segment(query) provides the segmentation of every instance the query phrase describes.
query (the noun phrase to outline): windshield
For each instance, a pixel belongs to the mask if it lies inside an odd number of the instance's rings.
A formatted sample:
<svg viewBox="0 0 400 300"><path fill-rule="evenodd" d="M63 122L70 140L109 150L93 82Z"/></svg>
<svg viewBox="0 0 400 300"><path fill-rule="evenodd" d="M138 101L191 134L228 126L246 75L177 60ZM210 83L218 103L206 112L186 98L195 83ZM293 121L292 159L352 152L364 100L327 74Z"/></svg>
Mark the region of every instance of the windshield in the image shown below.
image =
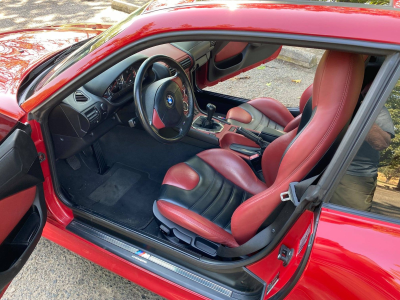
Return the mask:
<svg viewBox="0 0 400 300"><path fill-rule="evenodd" d="M44 86L61 73L81 59L111 39L128 27L132 19L139 15L143 12L147 5L146 4L129 15L126 19L121 22L114 25L99 35L95 37L72 53L54 67L41 81L37 86L35 90L37 91Z"/></svg>

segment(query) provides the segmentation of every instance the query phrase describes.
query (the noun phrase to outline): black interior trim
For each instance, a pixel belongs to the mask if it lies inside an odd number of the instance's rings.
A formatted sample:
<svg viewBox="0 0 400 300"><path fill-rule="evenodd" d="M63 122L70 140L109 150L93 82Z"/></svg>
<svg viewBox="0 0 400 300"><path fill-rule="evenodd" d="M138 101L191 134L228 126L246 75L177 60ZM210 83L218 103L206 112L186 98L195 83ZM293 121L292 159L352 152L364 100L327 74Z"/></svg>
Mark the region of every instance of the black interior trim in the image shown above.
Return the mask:
<svg viewBox="0 0 400 300"><path fill-rule="evenodd" d="M38 184L44 181L36 148L30 136L24 131L20 129L15 129L13 133L0 145L0 168L1 172L0 181L0 200L15 193L29 188Z"/></svg>
<svg viewBox="0 0 400 300"><path fill-rule="evenodd" d="M249 101L249 99L244 99L228 95L217 93L196 88L195 91L195 96L198 104L201 110L206 111L206 105L209 103L216 105L216 112L221 114L226 115L229 110L240 105Z"/></svg>
<svg viewBox="0 0 400 300"><path fill-rule="evenodd" d="M208 72L207 77L210 82L213 82L226 76L233 73L266 59L274 54L282 46L269 43L267 44L255 43L248 43L246 47L242 51L236 55L219 62L215 62L215 57L218 53L219 49L215 49L211 51L211 57L208 62ZM217 48L218 42L216 46Z"/></svg>
<svg viewBox="0 0 400 300"><path fill-rule="evenodd" d="M32 111L31 116L36 119L41 123L50 162L54 159L48 131L46 117L50 109L59 103L62 99L80 86L85 82L99 74L134 51L139 51L158 44L168 42L173 39L177 41L209 39L211 35L214 39L229 40L235 40L251 42L269 42L280 44L303 46L349 51L364 53L375 53L388 54L394 51L400 50L400 45L383 44L351 40L326 38L294 35L251 32L204 31L183 31L181 32L174 32L156 35L134 42L120 50L114 53L80 75L50 97L42 104ZM96 218L92 215L77 209L73 209L75 214L79 213L87 219L107 225L115 231L121 231L139 241L160 249L170 255L174 256L178 259L188 262L207 270L225 270L243 266L254 262L260 259L270 252L282 237L284 232L291 226L301 213L293 215L282 230L271 244L258 253L248 259L237 261L227 262L223 262L207 259L194 259L185 253L178 253L175 248L163 244L158 240L154 240L150 239L137 232L120 228L108 220L104 220ZM60 190L57 180L54 164L50 163L51 172L53 176L55 190L61 200L65 200Z"/></svg>

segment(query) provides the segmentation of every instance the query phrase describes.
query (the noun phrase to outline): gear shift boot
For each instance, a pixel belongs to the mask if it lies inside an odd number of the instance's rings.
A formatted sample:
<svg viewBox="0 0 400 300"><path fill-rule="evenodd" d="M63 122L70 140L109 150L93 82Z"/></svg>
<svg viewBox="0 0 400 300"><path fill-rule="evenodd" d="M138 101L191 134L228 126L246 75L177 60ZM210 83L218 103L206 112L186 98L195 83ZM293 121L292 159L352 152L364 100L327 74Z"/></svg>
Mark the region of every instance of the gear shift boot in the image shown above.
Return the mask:
<svg viewBox="0 0 400 300"><path fill-rule="evenodd" d="M206 116L200 116L193 122L192 126L196 129L217 133L222 131L223 127L224 126L220 123L214 120L213 119L209 124Z"/></svg>
<svg viewBox="0 0 400 300"><path fill-rule="evenodd" d="M197 129L213 132L218 132L222 131L223 127L223 125L213 119L213 116L216 110L216 106L210 103L208 103L206 109L207 107L207 116L201 116L196 119L193 123L193 127Z"/></svg>

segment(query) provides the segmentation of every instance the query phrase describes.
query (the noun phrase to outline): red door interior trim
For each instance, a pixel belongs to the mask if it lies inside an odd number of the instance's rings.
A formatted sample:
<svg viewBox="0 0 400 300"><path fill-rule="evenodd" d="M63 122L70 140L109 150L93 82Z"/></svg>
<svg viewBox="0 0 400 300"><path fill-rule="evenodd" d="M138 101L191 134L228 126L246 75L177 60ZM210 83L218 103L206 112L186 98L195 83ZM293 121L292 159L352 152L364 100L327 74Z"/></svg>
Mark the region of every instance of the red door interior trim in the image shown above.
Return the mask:
<svg viewBox="0 0 400 300"><path fill-rule="evenodd" d="M231 58L239 54L245 49L248 44L249 43L243 42L229 42L226 46L221 49L215 56L215 59L214 57L215 62L219 62L229 58Z"/></svg>
<svg viewBox="0 0 400 300"><path fill-rule="evenodd" d="M0 245L5 239L17 225L28 211L32 205L35 199L36 191L36 187L32 187L28 189L15 194L4 199L0 200Z"/></svg>

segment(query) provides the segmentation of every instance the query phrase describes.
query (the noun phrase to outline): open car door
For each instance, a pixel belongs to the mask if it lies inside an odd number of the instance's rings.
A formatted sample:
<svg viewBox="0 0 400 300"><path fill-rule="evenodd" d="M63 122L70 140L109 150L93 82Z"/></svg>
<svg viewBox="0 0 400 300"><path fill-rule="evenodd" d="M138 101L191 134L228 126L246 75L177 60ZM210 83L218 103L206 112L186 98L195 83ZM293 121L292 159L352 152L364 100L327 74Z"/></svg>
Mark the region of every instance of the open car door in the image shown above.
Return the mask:
<svg viewBox="0 0 400 300"><path fill-rule="evenodd" d="M46 207L42 188L43 176L37 151L33 141L30 136L30 127L19 123L0 142L0 298L4 293L5 289L21 269L28 259L39 240L46 221ZM0 133L4 133L4 127L0 120Z"/></svg>
<svg viewBox="0 0 400 300"><path fill-rule="evenodd" d="M249 70L259 65L275 59L279 54L282 46L279 45L269 44L238 42L229 42L221 41L215 43L213 50L211 52L210 57L207 63L201 67L197 73L197 84L200 89L214 85L221 81L228 79L238 74Z"/></svg>

